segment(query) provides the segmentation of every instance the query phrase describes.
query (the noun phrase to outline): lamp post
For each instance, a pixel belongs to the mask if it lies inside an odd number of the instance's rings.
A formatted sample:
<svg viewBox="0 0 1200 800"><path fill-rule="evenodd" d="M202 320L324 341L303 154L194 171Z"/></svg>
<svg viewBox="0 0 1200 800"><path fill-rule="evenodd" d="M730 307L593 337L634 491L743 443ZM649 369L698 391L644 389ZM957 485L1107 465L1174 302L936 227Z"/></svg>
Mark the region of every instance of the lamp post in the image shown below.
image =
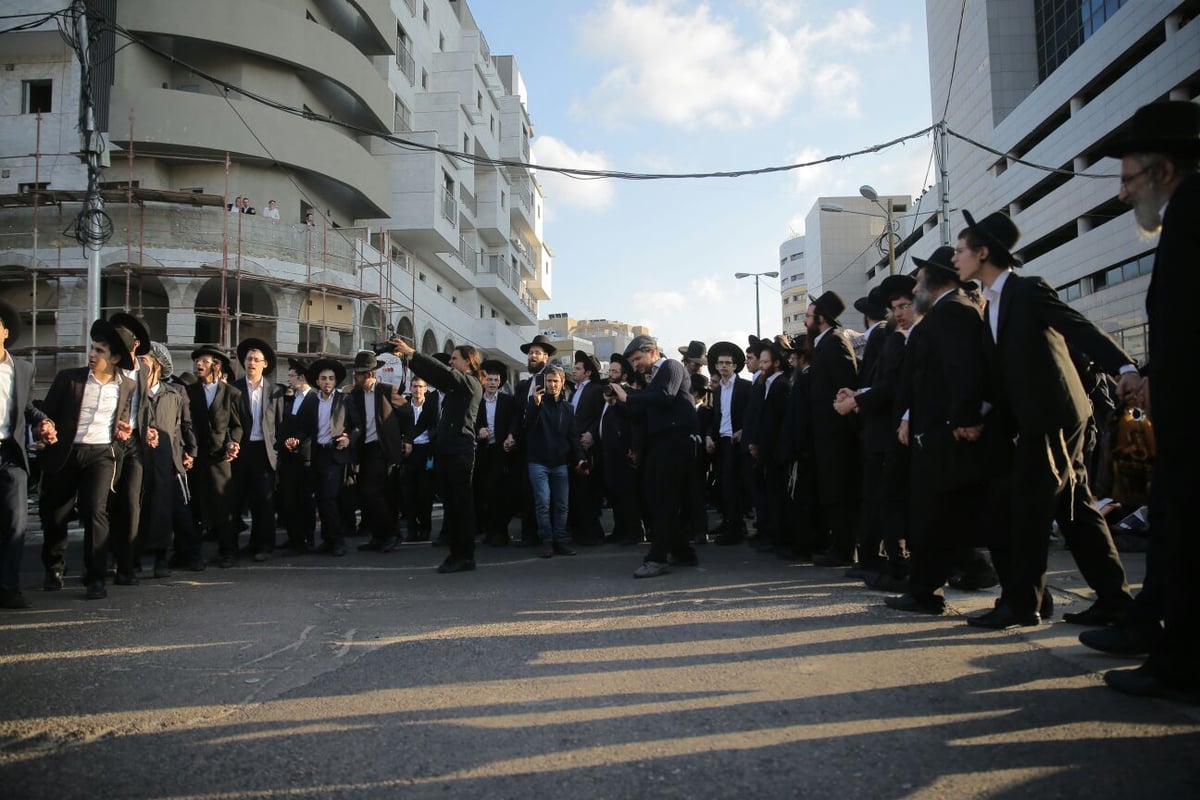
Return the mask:
<svg viewBox="0 0 1200 800"><path fill-rule="evenodd" d="M824 203L819 206L821 211L835 213L845 213L871 217L877 219L885 219L887 228L884 235L888 237L888 252L889 274L895 274L895 245L893 228L896 224L893 216L889 213L886 217L882 215L845 208L840 205L831 203ZM866 189L871 187L862 187Z"/></svg>
<svg viewBox="0 0 1200 800"><path fill-rule="evenodd" d="M741 279L747 277L753 276L755 280L756 329L756 336L761 337L761 323L760 312L759 289L759 280L760 276L770 277L774 278L779 276L779 271L766 271L768 272L749 273L739 272L734 275L735 279Z"/></svg>
<svg viewBox="0 0 1200 800"><path fill-rule="evenodd" d="M889 275L895 275L895 245L893 237L893 212L890 197L886 205L880 202L876 190L869 185L864 185L859 188L860 193L864 198L873 202L885 211L887 223L888 251Z"/></svg>

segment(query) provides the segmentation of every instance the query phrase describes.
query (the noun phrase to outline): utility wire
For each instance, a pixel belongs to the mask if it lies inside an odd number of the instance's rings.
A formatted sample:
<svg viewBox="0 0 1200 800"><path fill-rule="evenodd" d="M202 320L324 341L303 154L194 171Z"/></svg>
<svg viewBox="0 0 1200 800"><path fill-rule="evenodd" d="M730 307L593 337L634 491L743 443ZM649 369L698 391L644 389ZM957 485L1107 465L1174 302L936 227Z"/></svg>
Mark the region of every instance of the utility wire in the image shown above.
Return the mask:
<svg viewBox="0 0 1200 800"><path fill-rule="evenodd" d="M1118 174L1080 172L1068 169L1047 166L1016 157L977 141L948 127L946 133L965 142L990 153L1004 157L1013 162L1043 171L1077 177L1111 180L1120 177Z"/></svg>

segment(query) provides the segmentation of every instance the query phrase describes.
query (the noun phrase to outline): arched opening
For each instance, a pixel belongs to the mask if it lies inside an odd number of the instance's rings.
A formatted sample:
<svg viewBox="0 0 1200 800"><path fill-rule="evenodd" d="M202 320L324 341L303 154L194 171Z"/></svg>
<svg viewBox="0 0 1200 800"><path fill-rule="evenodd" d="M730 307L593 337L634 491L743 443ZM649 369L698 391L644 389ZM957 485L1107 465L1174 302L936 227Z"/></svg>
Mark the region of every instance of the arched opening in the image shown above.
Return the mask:
<svg viewBox="0 0 1200 800"><path fill-rule="evenodd" d="M435 335L432 330L427 330L422 338L421 347L421 352L426 355L432 355L438 351L438 344Z"/></svg>
<svg viewBox="0 0 1200 800"><path fill-rule="evenodd" d="M453 340L448 338L445 341L443 348L441 352L447 353L448 354L452 352L455 346Z"/></svg>
<svg viewBox="0 0 1200 800"><path fill-rule="evenodd" d="M125 311L142 320L154 341L166 341L167 320L170 304L168 295L160 279L156 276L147 274L135 268L131 271L128 284L122 266L106 267L101 292L101 314L106 318L117 312Z"/></svg>
<svg viewBox="0 0 1200 800"><path fill-rule="evenodd" d="M410 343L415 343L414 328L412 320L406 316L400 318L397 324L396 333Z"/></svg>
<svg viewBox="0 0 1200 800"><path fill-rule="evenodd" d="M384 323L380 308L377 304L372 303L366 305L363 312L361 324L361 339L364 347L370 347L373 343L386 341L388 334L384 329Z"/></svg>
<svg viewBox="0 0 1200 800"><path fill-rule="evenodd" d="M221 343L232 345L245 338L256 337L263 339L273 347L277 346L276 311L274 302L266 285L243 277L240 282L240 291L237 279L227 278L225 282L225 303L227 312L222 326L221 304L221 277L215 277L207 280L196 297L195 306L196 321L195 328L195 342L200 343Z"/></svg>

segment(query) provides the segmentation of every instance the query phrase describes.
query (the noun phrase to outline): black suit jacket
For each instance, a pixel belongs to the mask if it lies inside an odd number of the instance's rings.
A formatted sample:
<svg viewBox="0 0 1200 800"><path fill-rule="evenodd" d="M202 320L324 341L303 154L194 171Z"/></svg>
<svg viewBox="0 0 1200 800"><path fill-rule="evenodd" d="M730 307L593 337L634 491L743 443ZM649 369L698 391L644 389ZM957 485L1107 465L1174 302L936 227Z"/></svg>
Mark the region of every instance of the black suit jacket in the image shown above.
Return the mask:
<svg viewBox="0 0 1200 800"><path fill-rule="evenodd" d="M78 428L84 389L89 373L87 366L62 370L57 374L48 391L45 402L45 416L54 421L57 433L57 443L46 446L39 458L40 467L47 472L57 472L64 467L73 448ZM121 374L119 378L118 408L110 431L114 447L121 448L115 437L115 422L120 421L129 422L132 393L136 388L135 382Z"/></svg>
<svg viewBox="0 0 1200 800"><path fill-rule="evenodd" d="M770 466L789 459L790 453L784 442L783 432L789 405L790 387L788 375L780 374L768 384L764 381L760 389L764 394L757 425L748 444L757 445L757 466Z"/></svg>
<svg viewBox="0 0 1200 800"><path fill-rule="evenodd" d="M743 430L747 405L749 401L751 392L751 382L738 376L734 376L734 380L731 391L732 397L731 417L732 427L732 432L736 433ZM722 413L726 399L725 394L726 390L718 383L712 394L712 407L714 411L709 428L703 433L715 442L719 440Z"/></svg>
<svg viewBox="0 0 1200 800"><path fill-rule="evenodd" d="M311 440L304 439L301 427L301 417L298 410L293 413L296 397L293 391L289 390L284 392L279 404L279 416L276 428L276 451L280 457L295 458L305 464L311 463ZM300 443L295 451L289 451L284 444L290 438L298 439ZM305 399L318 390L310 389L305 395ZM305 401L301 400L301 409Z"/></svg>
<svg viewBox="0 0 1200 800"><path fill-rule="evenodd" d="M839 329L829 329L814 349L810 368L808 373L811 428L817 467L817 482L821 502L826 504L844 502L858 497L861 483L858 430L858 419L838 414L832 405L840 388L856 389L858 385L857 361L853 349Z"/></svg>
<svg viewBox="0 0 1200 800"><path fill-rule="evenodd" d="M404 441L400 421L399 408L391 404L392 387L377 380L371 390L375 416L376 433L389 464L399 465L403 458L403 447ZM358 417L364 427L363 439L365 443L366 408L367 396L363 389L356 387L351 391L350 396Z"/></svg>
<svg viewBox="0 0 1200 800"><path fill-rule="evenodd" d="M518 437L518 433L521 426L521 418L515 396L498 391L496 398L496 406L492 433L496 444L502 444L509 435L513 436L515 441ZM486 410L486 399L482 399L480 403L475 426L476 433L488 426ZM486 442L481 441L479 445L484 446Z"/></svg>
<svg viewBox="0 0 1200 800"><path fill-rule="evenodd" d="M331 437L335 440L344 433L349 437L349 445L343 449L331 448L332 458L336 464L349 464L354 461L355 449L362 436L362 423L353 404L346 393L335 390L332 395L332 407L330 417ZM319 440L319 391L310 391L301 404L299 426L302 435L300 449L307 449L314 453L320 445Z"/></svg>
<svg viewBox="0 0 1200 800"><path fill-rule="evenodd" d="M25 444L27 426L38 424L50 417L33 405L32 389L34 374L33 365L29 362L18 359L9 354L14 367L12 393L10 400L12 413L11 426L11 435L20 450L25 469L29 470L28 456Z"/></svg>
<svg viewBox="0 0 1200 800"><path fill-rule="evenodd" d="M216 393L211 406L207 406L203 383L199 382L186 387L197 444L197 458L211 462L224 462L227 443L231 441L241 442L243 437L242 398L241 393L236 387L224 382L218 382Z"/></svg>
<svg viewBox="0 0 1200 800"><path fill-rule="evenodd" d="M475 424L483 391L482 384L476 376L467 374L420 353L414 353L410 360L411 370L442 393L437 424L437 435L433 442L435 454L461 455L474 453L475 443Z"/></svg>
<svg viewBox="0 0 1200 800"><path fill-rule="evenodd" d="M903 409L899 408L900 389L906 346L906 336L898 330L885 331L880 329L871 339L879 338L882 344L869 380L862 381L865 390L859 393L856 398L862 420L864 445L868 452L887 452L897 443L897 430Z"/></svg>
<svg viewBox="0 0 1200 800"><path fill-rule="evenodd" d="M266 446L267 456L271 469L277 469L276 432L278 421L282 413L283 398L286 393L286 388L271 382L264 375L262 390L262 408L261 431ZM238 443L243 446L249 443L252 429L252 415L249 389L247 380L244 376L233 381L233 385L241 394L241 403L240 414L243 421L243 437Z"/></svg>
<svg viewBox="0 0 1200 800"><path fill-rule="evenodd" d="M605 402L603 393L607 382L593 377L581 390L576 388L575 393L583 392L574 411L575 426L577 431L581 436L586 432L591 434L593 441L597 442L599 438L599 427L600 415ZM574 393L571 400L574 406Z"/></svg>
<svg viewBox="0 0 1200 800"><path fill-rule="evenodd" d="M991 328L985 319L984 330L991 385L991 396L996 403L1000 422L1012 433L1039 435L1079 425L1091 415L1091 405L1068 350L1067 339L1111 375L1133 361L1113 340L1077 311L1060 300L1054 289L1041 277L1010 273L1001 290L997 340L993 341Z"/></svg>
<svg viewBox="0 0 1200 800"><path fill-rule="evenodd" d="M859 386L869 386L874 379L874 373L884 348L888 335L895 328L884 321L873 326L869 331L861 360L859 364Z"/></svg>

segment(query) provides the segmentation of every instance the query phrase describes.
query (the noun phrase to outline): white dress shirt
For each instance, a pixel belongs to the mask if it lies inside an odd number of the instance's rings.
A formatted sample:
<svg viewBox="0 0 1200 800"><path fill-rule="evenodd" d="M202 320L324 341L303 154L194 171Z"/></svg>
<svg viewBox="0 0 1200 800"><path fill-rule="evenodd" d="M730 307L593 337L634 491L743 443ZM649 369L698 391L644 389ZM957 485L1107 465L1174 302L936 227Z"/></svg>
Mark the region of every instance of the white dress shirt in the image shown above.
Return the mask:
<svg viewBox="0 0 1200 800"><path fill-rule="evenodd" d="M79 444L111 444L113 429L119 401L119 389L122 378L118 372L118 377L103 384L98 381L93 373L89 371L82 398L79 420L74 443Z"/></svg>
<svg viewBox="0 0 1200 800"><path fill-rule="evenodd" d="M736 382L736 376L732 376L728 381L722 380L720 384L721 391L719 437L732 437L733 433L732 410L734 389Z"/></svg>
<svg viewBox="0 0 1200 800"><path fill-rule="evenodd" d="M327 397L319 393L318 396L318 433L317 440L320 445L327 445L332 443L331 415L334 396L333 392Z"/></svg>
<svg viewBox="0 0 1200 800"><path fill-rule="evenodd" d="M364 443L371 443L379 440L376 422L376 397L373 386L364 389L365 423L365 430Z"/></svg>
<svg viewBox="0 0 1200 800"><path fill-rule="evenodd" d="M263 397L265 386L265 380L260 379L257 385L251 384L247 379L247 388L249 395L249 402L251 413L251 424L249 440L253 442L263 442L262 422L263 404Z"/></svg>

